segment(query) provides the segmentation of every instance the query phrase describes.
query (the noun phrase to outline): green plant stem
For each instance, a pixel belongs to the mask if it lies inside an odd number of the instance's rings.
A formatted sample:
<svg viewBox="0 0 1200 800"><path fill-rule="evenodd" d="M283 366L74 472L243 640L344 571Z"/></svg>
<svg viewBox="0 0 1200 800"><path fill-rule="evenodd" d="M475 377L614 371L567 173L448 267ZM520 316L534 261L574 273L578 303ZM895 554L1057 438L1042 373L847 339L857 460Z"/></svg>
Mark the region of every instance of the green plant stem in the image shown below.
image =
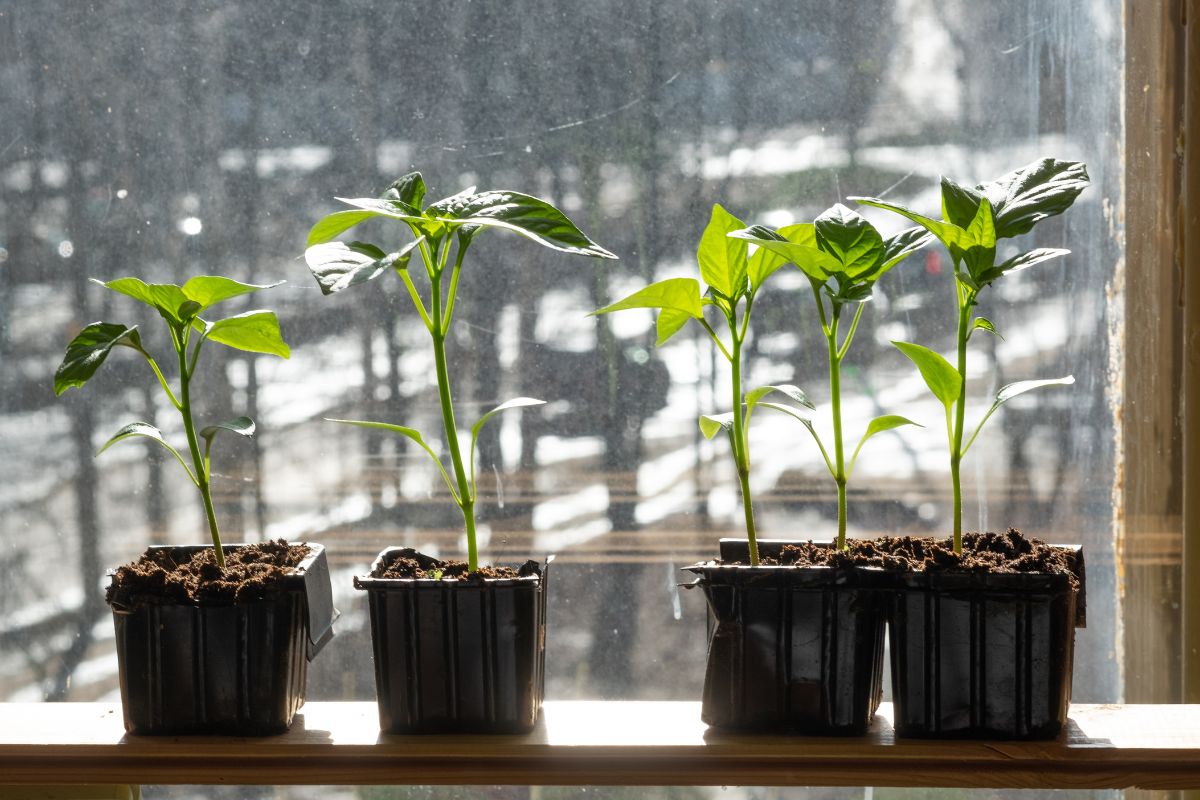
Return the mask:
<svg viewBox="0 0 1200 800"><path fill-rule="evenodd" d="M955 553L962 553L962 502L960 470L963 450L962 443L964 429L967 388L967 341L969 333L970 315L973 297L969 291L956 287L959 306L959 316L957 334L957 368L960 378L960 390L956 404L952 436L950 458L953 498L953 548Z"/></svg>
<svg viewBox="0 0 1200 800"><path fill-rule="evenodd" d="M749 477L749 461L747 435L742 397L743 398L741 374L741 354L742 340L738 333L735 319L730 317L730 327L733 338L731 355L732 381L732 400L734 421L730 432L733 446L734 456L742 497L750 560L751 565L759 565L759 558Z"/></svg>
<svg viewBox="0 0 1200 800"><path fill-rule="evenodd" d="M441 302L441 273L437 273L432 283L430 316L437 326L431 330L434 350L436 375L445 434L459 491L458 504L463 515L467 539L468 561L468 571L474 574L478 569L478 557L474 511L474 495L469 477L461 456L453 407L445 349L446 328L442 327Z"/></svg>
<svg viewBox="0 0 1200 800"><path fill-rule="evenodd" d="M845 467L840 395L841 367L841 355L837 342L841 307L834 303L831 321L827 335L834 444L834 479L837 487L838 507L838 526L837 549L842 550L847 549L846 541L847 515L847 482Z"/></svg>
<svg viewBox="0 0 1200 800"><path fill-rule="evenodd" d="M218 569L225 571L225 561L210 488L210 472L200 451L193 421L190 400L190 377L186 349L188 336L172 333L178 356L180 373L180 411L193 463L197 485L200 491L209 527ZM201 346L199 341L195 347Z"/></svg>

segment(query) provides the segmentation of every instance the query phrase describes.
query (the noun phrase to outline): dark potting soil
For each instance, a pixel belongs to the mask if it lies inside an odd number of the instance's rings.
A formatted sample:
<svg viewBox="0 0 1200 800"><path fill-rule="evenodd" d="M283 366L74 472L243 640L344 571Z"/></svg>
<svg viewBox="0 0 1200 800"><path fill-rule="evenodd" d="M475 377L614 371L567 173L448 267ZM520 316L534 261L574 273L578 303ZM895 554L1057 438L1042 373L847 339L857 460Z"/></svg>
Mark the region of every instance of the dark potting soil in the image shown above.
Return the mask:
<svg viewBox="0 0 1200 800"><path fill-rule="evenodd" d="M527 561L518 568L503 566L482 566L474 573L468 572L468 562L452 560L431 560L424 568L417 559L406 557L398 557L383 566L372 571L370 578L453 580L464 581L481 581L487 579L508 579L541 575L541 564L532 560Z"/></svg>
<svg viewBox="0 0 1200 800"><path fill-rule="evenodd" d="M930 572L1017 573L1068 574L1076 581L1074 560L1069 551L1051 546L1038 539L1026 537L1014 528L1004 533L967 533L963 535L963 545L961 554L954 553L951 538L884 537L874 540L848 540L848 550L844 551L810 542L783 546L779 559L764 559L763 563L800 566L861 567L871 566L890 571Z"/></svg>
<svg viewBox="0 0 1200 800"><path fill-rule="evenodd" d="M116 568L107 592L108 602L112 605L130 607L139 603L158 604L193 603L204 605L227 605L254 601L284 590L288 577L295 574L295 569L309 554L308 546L290 544L281 539L233 548L225 552L225 568L223 572L217 567L215 553L212 547L194 552L190 557L176 561L169 549L149 550L133 562Z"/></svg>

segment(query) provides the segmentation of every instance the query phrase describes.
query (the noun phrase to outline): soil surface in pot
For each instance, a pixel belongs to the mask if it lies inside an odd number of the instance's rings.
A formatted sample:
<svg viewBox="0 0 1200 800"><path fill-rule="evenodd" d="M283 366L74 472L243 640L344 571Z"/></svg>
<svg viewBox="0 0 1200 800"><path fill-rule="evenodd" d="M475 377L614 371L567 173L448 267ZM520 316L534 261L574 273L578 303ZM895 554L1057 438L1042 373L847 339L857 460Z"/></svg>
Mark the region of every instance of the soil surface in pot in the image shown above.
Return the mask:
<svg viewBox="0 0 1200 800"><path fill-rule="evenodd" d="M308 546L291 544L281 539L232 548L226 551L224 573L218 568L212 547L196 551L188 558L176 561L170 549L149 550L133 562L116 568L106 598L110 604L129 607L138 603L224 605L254 601L283 590L298 566L309 554Z"/></svg>
<svg viewBox="0 0 1200 800"><path fill-rule="evenodd" d="M1004 533L967 533L963 535L963 548L960 554L954 553L951 538L884 537L874 540L848 540L848 550L840 551L832 547L811 542L783 546L779 558L764 558L761 563L779 565L849 567L878 567L891 571L955 571L964 572L1070 574L1075 583L1074 563L1070 551L1049 545L1038 539L1026 537L1014 528Z"/></svg>
<svg viewBox="0 0 1200 800"><path fill-rule="evenodd" d="M509 579L541 575L541 566L537 561L529 560L517 568L505 566L482 566L474 573L469 573L467 561L429 559L424 566L417 559L400 556L370 573L371 578L398 579L423 579L469 581L481 581L487 579Z"/></svg>

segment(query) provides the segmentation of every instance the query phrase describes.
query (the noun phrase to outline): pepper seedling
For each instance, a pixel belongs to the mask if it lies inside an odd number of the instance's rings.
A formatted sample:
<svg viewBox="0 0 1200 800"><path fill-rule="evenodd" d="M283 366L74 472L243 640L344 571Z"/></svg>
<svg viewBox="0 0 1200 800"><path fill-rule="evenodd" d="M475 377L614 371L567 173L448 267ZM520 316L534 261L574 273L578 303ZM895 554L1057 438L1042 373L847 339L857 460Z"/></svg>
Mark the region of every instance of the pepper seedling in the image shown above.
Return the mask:
<svg viewBox="0 0 1200 800"><path fill-rule="evenodd" d="M964 440L968 342L975 329L999 335L990 319L973 315L980 293L999 278L1070 253L1069 249L1039 248L1019 253L997 265L997 241L1029 232L1039 221L1065 212L1090 182L1084 164L1045 158L970 189L945 177L941 178L942 220L928 217L901 206L875 198L855 197L859 203L893 211L927 229L947 248L953 262L957 325L957 362L956 366L933 350L914 343L892 342L915 364L931 392L945 407L953 499L953 549L960 554L962 545L961 461L992 414L1005 402L1028 391L1045 386L1073 384L1073 375L1055 379L1021 381L1003 386L972 433Z"/></svg>
<svg viewBox="0 0 1200 800"><path fill-rule="evenodd" d="M749 477L750 463L747 433L751 414L756 404L771 391L778 392L811 409L813 405L797 387L789 385L762 387L743 397L742 352L750 332L750 318L755 298L767 279L786 263L785 259L764 248L749 256L746 242L728 235L747 226L718 204L713 206L710 220L701 237L696 254L700 275L707 288L702 293L700 282L694 278L671 278L651 284L615 303L592 312L598 314L637 308L655 309L659 311L656 323L657 346L664 345L692 319L701 326L730 366L733 411L717 415L703 415L698 419L702 433L710 439L723 430L729 437L741 492L751 565L760 563ZM710 307L717 311L728 332L728 345L705 318L704 310Z"/></svg>
<svg viewBox="0 0 1200 800"><path fill-rule="evenodd" d="M762 400L772 389L766 386L749 394L760 405L785 413L800 421L814 438L837 488L838 514L837 549L847 550L847 486L863 443L878 433L915 423L899 415L884 415L871 420L847 463L844 450L841 405L842 368L867 303L879 278L933 238L921 227L909 228L885 240L867 220L844 205L837 204L817 217L813 224L798 224L776 231L764 226L754 226L729 234L772 253L801 270L809 280L827 350L833 438L833 459L816 431L809 410ZM853 307L853 316L843 339L839 329Z"/></svg>
<svg viewBox="0 0 1200 800"><path fill-rule="evenodd" d="M181 415L192 466L153 424L139 421L125 425L98 450L97 457L115 443L139 437L153 439L174 456L199 491L207 519L218 568L224 571L225 563L211 492L211 450L215 437L224 430L248 437L255 432L255 423L245 415L196 430L192 410L192 386L202 345L209 340L243 351L289 358L289 346L283 341L275 312L255 310L210 322L199 315L218 303L280 284L253 285L218 276L197 276L179 286L172 284L147 284L134 276L96 283L154 308L167 324L178 367L179 394L175 393L154 358L143 346L137 326L97 321L85 327L69 344L54 379L54 391L59 397L71 387L82 387L103 364L114 347L130 348L145 358L168 399Z"/></svg>
<svg viewBox="0 0 1200 800"><path fill-rule="evenodd" d="M391 270L401 279L424 326L431 337L445 439L450 456L453 478L418 429L389 423L341 419L331 421L394 432L410 439L434 461L464 519L470 572L477 572L475 446L484 424L495 415L508 409L544 404L542 400L522 397L507 401L483 415L472 427L469 457L464 461L457 431L446 352L464 257L477 236L489 228L510 230L548 248L570 254L613 260L617 256L590 240L560 210L543 200L513 191L476 191L475 186L423 207L426 187L420 172L410 173L394 181L381 198L338 199L353 208L335 212L319 220L309 232L304 259L325 296L371 280ZM371 219L395 220L407 225L414 239L391 253L371 243L333 241L337 236ZM419 255L429 284L429 304L425 301L409 269L414 253Z"/></svg>

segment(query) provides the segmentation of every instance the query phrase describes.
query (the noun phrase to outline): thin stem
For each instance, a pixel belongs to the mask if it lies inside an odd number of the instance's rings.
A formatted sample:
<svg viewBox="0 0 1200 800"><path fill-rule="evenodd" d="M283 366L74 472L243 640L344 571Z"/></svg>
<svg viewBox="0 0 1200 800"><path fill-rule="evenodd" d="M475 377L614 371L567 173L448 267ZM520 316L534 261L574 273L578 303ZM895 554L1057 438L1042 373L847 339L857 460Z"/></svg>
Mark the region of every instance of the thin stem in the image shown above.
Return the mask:
<svg viewBox="0 0 1200 800"><path fill-rule="evenodd" d="M839 360L845 358L855 334L861 317L866 305L866 302L860 302L857 307L849 330L844 341L838 350L838 356Z"/></svg>
<svg viewBox="0 0 1200 800"><path fill-rule="evenodd" d="M962 446L967 388L967 342L973 293L958 290L959 303L957 368L960 378L960 391L956 406L953 426L950 458L953 498L953 548L955 553L962 553L962 504L960 467L964 450Z"/></svg>
<svg viewBox="0 0 1200 800"><path fill-rule="evenodd" d="M188 369L186 345L188 337L173 330L172 334L178 357L180 373L180 410L193 462L196 480L203 502L206 515L208 521L218 569L224 571L225 561L213 504L210 485L210 471L205 457L200 451L193 421L190 399L190 373Z"/></svg>
<svg viewBox="0 0 1200 800"><path fill-rule="evenodd" d="M727 361L733 362L733 356L725 346L715 331L705 319L701 318L698 321L709 334L711 338Z"/></svg>
<svg viewBox="0 0 1200 800"><path fill-rule="evenodd" d="M455 261L452 268L450 285L446 302L445 312L442 319L441 329L445 332L449 330L454 310L461 268L467 245L459 238Z"/></svg>
<svg viewBox="0 0 1200 800"><path fill-rule="evenodd" d="M463 515L467 539L468 559L468 571L473 573L478 570L478 558L474 512L474 492L460 452L451 394L445 349L446 329L439 327L431 330L433 342L438 389L446 438L458 487L458 503ZM441 275L433 282L431 293L431 315L434 320L441 320Z"/></svg>
<svg viewBox="0 0 1200 800"><path fill-rule="evenodd" d="M414 304L414 305L427 329L432 335L434 331L433 323L429 315L426 311L424 304L407 270L399 270L400 276L406 287Z"/></svg>
<svg viewBox="0 0 1200 800"><path fill-rule="evenodd" d="M152 369L161 386L172 404L177 410L181 410L181 404L174 394L153 357L144 350L137 350L142 354Z"/></svg>
<svg viewBox="0 0 1200 800"><path fill-rule="evenodd" d="M841 366L841 358L837 341L841 310L841 305L834 303L832 311L832 316L827 338L834 442L834 454L835 468L833 476L837 487L838 505L838 528L837 549L846 550L846 536L847 520L846 493L847 481L845 465L840 396Z"/></svg>
<svg viewBox="0 0 1200 800"><path fill-rule="evenodd" d="M734 456L742 497L750 560L751 565L759 565L759 557L749 479L749 460L747 434L742 403L741 356L742 339L738 335L735 317L731 315L728 320L733 338L730 362L732 367L732 398L734 421L730 432L734 452Z"/></svg>

